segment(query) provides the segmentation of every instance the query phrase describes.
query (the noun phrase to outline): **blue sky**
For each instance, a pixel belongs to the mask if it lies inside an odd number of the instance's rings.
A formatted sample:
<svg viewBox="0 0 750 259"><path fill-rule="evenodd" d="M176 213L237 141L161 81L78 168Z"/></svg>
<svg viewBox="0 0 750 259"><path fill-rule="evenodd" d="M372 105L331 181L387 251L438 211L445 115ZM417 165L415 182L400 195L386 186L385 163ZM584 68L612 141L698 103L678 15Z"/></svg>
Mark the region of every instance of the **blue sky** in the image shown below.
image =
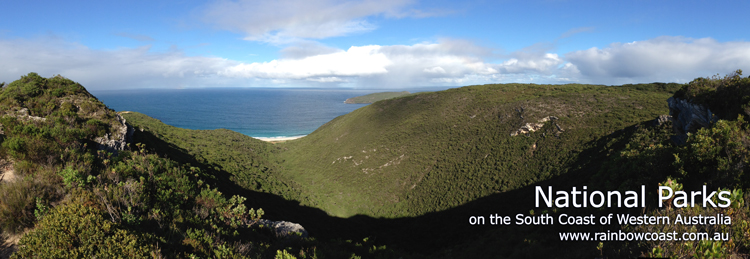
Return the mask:
<svg viewBox="0 0 750 259"><path fill-rule="evenodd" d="M373 89L411 88L421 86L455 86L492 83L581 83L614 84L652 82L687 82L696 77L726 74L738 69L750 70L750 16L745 15L750 6L747 1L420 1L413 0L317 1L284 0L277 1L12 1L4 3L0 27L0 81L10 82L29 72L36 72L43 76L62 75L79 82L90 89L233 87L349 87Z"/></svg>

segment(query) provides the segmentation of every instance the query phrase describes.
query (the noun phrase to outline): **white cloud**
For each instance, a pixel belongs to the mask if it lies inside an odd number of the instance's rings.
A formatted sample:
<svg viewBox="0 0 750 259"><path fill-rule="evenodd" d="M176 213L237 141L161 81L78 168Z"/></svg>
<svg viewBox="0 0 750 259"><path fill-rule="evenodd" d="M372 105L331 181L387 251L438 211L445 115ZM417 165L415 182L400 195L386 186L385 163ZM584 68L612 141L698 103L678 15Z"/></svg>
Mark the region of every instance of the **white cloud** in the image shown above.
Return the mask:
<svg viewBox="0 0 750 259"><path fill-rule="evenodd" d="M444 74L447 72L442 67L438 66L430 68L426 68L422 71L429 73L436 74Z"/></svg>
<svg viewBox="0 0 750 259"><path fill-rule="evenodd" d="M559 55L552 53L518 53L513 57L503 62L499 67L504 73L511 74L540 73L544 75L553 73L557 66L565 62L557 56Z"/></svg>
<svg viewBox="0 0 750 259"><path fill-rule="evenodd" d="M46 77L60 74L82 84L89 89L140 88L144 87L165 88L205 86L223 80L215 78L220 69L239 63L220 58L210 57L188 57L180 52L173 52L151 53L148 46L136 48L124 48L113 50L93 50L80 44L67 42L54 38L41 38L29 40L0 40L0 81L11 82L30 72L35 72Z"/></svg>
<svg viewBox="0 0 750 259"><path fill-rule="evenodd" d="M423 43L412 45L402 45L382 46L376 45L352 47L347 50L298 58L289 58L263 62L237 64L220 73L232 77L257 78L277 78L304 80L326 83L338 83L345 82L355 86L391 88L409 86L467 82L472 75L490 75L499 73L499 69L512 69L518 65L510 64L501 66L485 62L483 58L488 55L492 55L491 50L477 46L469 42L445 39L437 43ZM529 63L525 61L520 64L530 67Z"/></svg>
<svg viewBox="0 0 750 259"><path fill-rule="evenodd" d="M429 16L433 13L405 9L413 4L414 0L360 0L356 1L324 0L313 1L305 0L286 0L272 1L250 0L240 0L238 1L220 1L209 4L204 10L202 19L206 22L218 26L219 28L242 32L246 35L245 40L261 41L284 44L300 39L321 39L374 30L376 26L367 21L367 17L380 15L397 18L408 16L417 17Z"/></svg>
<svg viewBox="0 0 750 259"><path fill-rule="evenodd" d="M282 58L289 59L299 59L312 56L334 53L344 51L339 49L326 46L320 43L312 41L301 41L297 42L291 46L285 48L280 51Z"/></svg>
<svg viewBox="0 0 750 259"><path fill-rule="evenodd" d="M560 61L555 54L513 53L514 58L501 64L488 63L485 58L495 56L490 49L479 46L467 41L444 39L436 43L424 43L409 45L376 46L356 46L343 50L327 47L314 42L295 45L282 50L283 58L265 62L244 63L215 57L189 57L178 51L162 52L151 52L148 46L110 50L94 50L80 44L67 42L60 39L36 39L32 40L0 40L0 80L12 81L29 72L36 72L43 76L62 75L79 82L90 89L143 88L170 88L228 86L303 86L311 84L321 84L376 88L390 88L433 85L453 85L500 82L514 78L529 78L506 76L510 74L540 73L547 74L551 66Z"/></svg>
<svg viewBox="0 0 750 259"><path fill-rule="evenodd" d="M651 82L655 81L670 82L686 82L698 77L710 76L718 73L723 75L738 69L750 69L750 42L719 42L710 38L695 39L680 37L665 37L627 43L614 43L604 49L594 48L566 53L564 59L573 64L566 67L573 75L586 82L626 83L633 82Z"/></svg>
<svg viewBox="0 0 750 259"><path fill-rule="evenodd" d="M305 76L320 76L341 75L351 77L359 77L345 81L354 83L358 86L378 88L382 87L391 88L408 86L443 85L478 84L500 82L527 82L537 78L544 82L569 82L564 78L556 78L553 74L564 61L557 54L548 52L548 46L542 45L536 45L505 55L495 54L493 49L482 47L468 41L451 39L442 39L436 43L423 43L411 45L370 46L369 55L375 55L388 61L379 63L369 61L371 56L349 59L354 63L348 64L335 57L339 55L345 56L350 55L351 49L345 53L341 52L316 56L316 59L329 61L317 63L320 67L329 68L328 63L333 63L343 67L355 66L359 62L383 66L373 66L371 73L343 73L335 69L326 69L326 74L314 74ZM486 60L501 58L507 59L500 63L491 63ZM294 62L287 60L278 60L277 62ZM300 74L300 70L294 72Z"/></svg>
<svg viewBox="0 0 750 259"><path fill-rule="evenodd" d="M267 62L245 63L230 67L219 73L223 75L235 77L256 78L265 78L270 79L274 78L303 79L320 77L353 76L364 76L387 73L386 66L390 65L390 60L383 54L378 52L380 46L363 46L361 47L351 47L349 50L327 54L311 56L300 59L287 59L275 60Z"/></svg>
<svg viewBox="0 0 750 259"><path fill-rule="evenodd" d="M495 65L484 62L484 57L492 55L491 50L477 46L467 41L461 41L444 39L437 43L426 43L410 45L381 46L380 52L386 55L391 61L391 65L386 68L390 73L369 79L365 82L361 82L362 86L379 87L398 87L420 85L451 84L468 75L485 75L497 73Z"/></svg>
<svg viewBox="0 0 750 259"><path fill-rule="evenodd" d="M661 37L654 39L629 43L615 43L605 48L594 48L571 52L561 55L552 52L550 46L536 45L505 55L495 54L495 50L476 45L468 41L445 39L432 43L382 46L376 45L354 46L345 50L332 48L313 42L302 42L281 50L282 58L265 62L246 63L215 57L190 57L179 51L153 52L148 46L107 50L95 50L79 44L66 42L58 38L44 38L21 40L0 40L0 81L10 82L29 72L35 72L47 77L59 74L79 82L89 89L210 87L215 86L305 86L323 84L330 86L348 86L368 88L390 88L445 85L454 86L474 84L522 82L549 83L567 83L572 82L608 84L655 82L687 82L697 77L729 73L737 69L750 70L750 42L718 42L710 38L694 39L675 37Z"/></svg>
<svg viewBox="0 0 750 259"><path fill-rule="evenodd" d="M309 78L306 80L322 83L330 83L347 82L347 80L337 77L319 77L315 78Z"/></svg>

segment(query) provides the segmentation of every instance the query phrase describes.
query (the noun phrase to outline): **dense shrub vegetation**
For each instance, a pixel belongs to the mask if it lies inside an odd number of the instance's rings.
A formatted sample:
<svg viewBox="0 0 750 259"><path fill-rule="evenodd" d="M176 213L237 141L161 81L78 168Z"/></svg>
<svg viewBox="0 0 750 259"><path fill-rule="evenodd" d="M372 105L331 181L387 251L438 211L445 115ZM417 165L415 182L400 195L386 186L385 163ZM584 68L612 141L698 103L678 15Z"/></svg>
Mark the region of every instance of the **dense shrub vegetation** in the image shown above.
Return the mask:
<svg viewBox="0 0 750 259"><path fill-rule="evenodd" d="M729 120L733 120L740 114L746 116L750 115L750 90L747 86L750 82L750 77L742 78L742 70L738 70L733 73L724 77L718 75L708 78L697 78L675 93L674 97L687 100L692 103L706 105L711 108L713 112L721 118Z"/></svg>
<svg viewBox="0 0 750 259"><path fill-rule="evenodd" d="M279 153L279 148L264 142L233 131L221 129L217 130L190 130L173 127L139 113L125 113L125 117L138 131L135 137L135 142L146 143L151 150L185 163L191 163L214 175L225 172L231 175L230 180L247 189L277 194L286 199L293 200L305 199L299 187L287 178L280 174L281 168L275 159L275 153Z"/></svg>
<svg viewBox="0 0 750 259"><path fill-rule="evenodd" d="M745 118L750 97L750 77L742 78L740 70L725 77L699 78L685 85L675 94L676 98L687 99L696 104L703 104L722 118L708 128L703 128L689 135L686 146L673 145L669 141L669 126L658 128L645 128L633 136L628 147L621 153L618 164L630 166L626 168L614 166L600 177L612 180L619 178L633 178L637 180L631 182L622 180L624 186L639 183L666 185L678 190L700 190L704 184L712 190L721 189L731 191L731 206L727 208L705 208L701 206L682 208L668 207L664 209L654 208L648 214L674 217L678 214L689 216L698 215L711 216L719 214L731 216L732 225L682 225L678 224L649 226L637 226L635 230L645 232L690 232L725 233L731 236L729 242L710 240L673 242L660 241L643 242L640 248L648 255L658 257L693 258L719 258L742 257L750 254L750 211L748 207L750 182L747 166L750 161L750 128Z"/></svg>
<svg viewBox="0 0 750 259"><path fill-rule="evenodd" d="M141 258L150 257L158 252L154 247L148 244L129 231L118 227L110 221L104 218L104 214L93 197L86 197L86 193L79 192L66 204L56 207L44 215L40 215L41 219L34 230L25 235L20 242L22 248L12 256L19 258L47 257L52 258Z"/></svg>
<svg viewBox="0 0 750 259"><path fill-rule="evenodd" d="M402 98L380 101L333 120L308 136L298 140L280 144L285 150L278 155L290 178L308 189L319 207L337 216L368 215L378 217L392 217L417 216L458 206L495 193L509 191L567 173L583 151L589 148L592 142L613 132L668 112L664 100L680 86L676 84L656 84L615 86L504 84L472 86L431 93L422 93ZM548 116L558 117L533 134L514 136L510 135L527 123L535 123Z"/></svg>
<svg viewBox="0 0 750 259"><path fill-rule="evenodd" d="M364 251L346 242L322 243L313 239L287 239L256 223L265 211L246 207L246 198L238 195L227 195L209 183L216 182L217 176L195 167L156 154L147 152L144 145L136 144L115 154L101 150L93 139L112 132L118 124L116 113L105 106L78 84L62 77L42 78L33 72L5 86L0 90L0 123L2 128L0 155L4 165L11 167L0 184L0 226L4 235L25 233L20 240L14 258L266 258L285 252L299 258L318 258L340 254L362 253L366 255L377 255L391 251L383 247ZM229 168L237 174L237 182L250 182L259 187L274 190L276 182L266 181L263 173L269 170L267 162L250 162L247 168ZM201 154L198 164L206 169L214 157ZM242 162L247 159L237 153L246 150L236 150L235 154Z"/></svg>
<svg viewBox="0 0 750 259"><path fill-rule="evenodd" d="M660 83L618 86L509 84L472 86L431 93L422 93L376 102L333 120L302 139L274 145L227 130L190 130L175 128L140 113L122 114L135 129L134 144L127 150L111 153L99 150L94 138L112 135L118 123L117 114L98 101L80 85L63 77L43 78L33 73L3 87L0 93L0 165L11 165L16 179L0 181L0 226L4 234L23 234L14 257L199 258L403 258L536 257L563 250L571 257L612 256L725 257L750 255L749 174L745 172L750 159L749 93L750 79L737 72L725 77L699 78L685 85ZM610 212L658 215L731 215L734 224L726 226L613 226L608 230L730 233L732 241L648 242L559 242L558 231L599 231L603 229L574 226L515 227L511 226L472 228L465 226L465 217L494 212L536 214L541 213L602 214ZM635 190L644 184L652 198L659 184L685 190L699 190L702 185L733 191L731 208L658 208L651 199L646 209L533 210L529 195L534 185L551 185L559 189L585 185L594 190ZM708 107L722 120L690 134L685 145L672 144L672 123L654 124L653 119L668 112L665 100L671 96ZM264 214L282 218L286 212L304 220L312 238L282 237L257 223ZM513 136L523 125L541 123L536 131ZM263 204L259 197L276 199Z"/></svg>

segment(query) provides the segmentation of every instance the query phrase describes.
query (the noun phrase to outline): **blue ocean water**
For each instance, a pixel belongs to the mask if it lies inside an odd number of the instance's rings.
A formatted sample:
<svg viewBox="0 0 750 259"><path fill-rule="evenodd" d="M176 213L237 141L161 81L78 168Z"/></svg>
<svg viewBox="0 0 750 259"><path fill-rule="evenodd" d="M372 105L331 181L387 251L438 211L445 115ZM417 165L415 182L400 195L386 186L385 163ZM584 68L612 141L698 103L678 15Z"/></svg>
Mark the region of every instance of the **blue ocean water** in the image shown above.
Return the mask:
<svg viewBox="0 0 750 259"><path fill-rule="evenodd" d="M177 127L191 129L212 129L225 128L253 137L288 137L308 135L322 125L338 116L344 115L367 104L344 104L345 99L376 92L376 90L330 89L289 89L267 88L226 88L224 89L191 89L102 91L92 93L100 100L109 107L117 111L136 111L160 120L165 123Z"/></svg>

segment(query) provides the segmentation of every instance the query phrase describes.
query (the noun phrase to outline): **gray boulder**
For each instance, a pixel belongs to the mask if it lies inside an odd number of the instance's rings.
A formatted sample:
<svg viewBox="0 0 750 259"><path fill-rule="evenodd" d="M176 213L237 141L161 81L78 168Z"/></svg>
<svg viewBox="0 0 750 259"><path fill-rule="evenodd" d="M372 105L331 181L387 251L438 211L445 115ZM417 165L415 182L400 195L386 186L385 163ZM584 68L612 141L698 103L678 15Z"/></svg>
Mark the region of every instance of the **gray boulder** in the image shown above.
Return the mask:
<svg viewBox="0 0 750 259"><path fill-rule="evenodd" d="M273 221L264 219L260 219L258 223L267 227L273 229L277 237L281 238L294 237L301 237L303 238L308 237L308 232L304 228L304 227L297 223L290 222L284 221Z"/></svg>
<svg viewBox="0 0 750 259"><path fill-rule="evenodd" d="M687 133L693 133L701 128L711 126L709 125L719 120L711 111L710 109L702 105L694 104L682 99L671 97L667 100L673 123L673 127L676 135L671 138L677 145L683 145L687 139Z"/></svg>

